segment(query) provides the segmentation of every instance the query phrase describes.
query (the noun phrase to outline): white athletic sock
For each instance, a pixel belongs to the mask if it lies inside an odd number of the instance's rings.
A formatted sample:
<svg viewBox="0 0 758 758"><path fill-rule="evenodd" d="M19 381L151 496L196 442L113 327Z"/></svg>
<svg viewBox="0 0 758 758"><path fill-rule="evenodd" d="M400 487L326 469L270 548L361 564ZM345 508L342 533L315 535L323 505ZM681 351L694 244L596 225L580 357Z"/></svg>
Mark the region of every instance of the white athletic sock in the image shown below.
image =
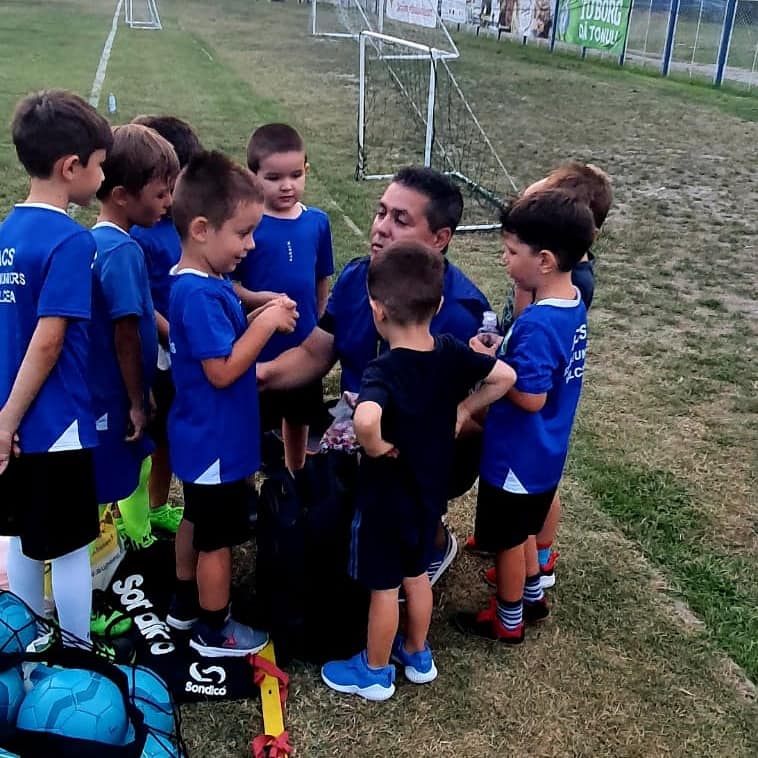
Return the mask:
<svg viewBox="0 0 758 758"><path fill-rule="evenodd" d="M10 590L20 598L36 613L40 616L44 615L44 562L32 559L23 554L20 537L16 536L10 538L7 561L7 571Z"/></svg>
<svg viewBox="0 0 758 758"><path fill-rule="evenodd" d="M52 582L53 596L57 609L59 624L62 629L82 640L89 641L92 604L92 580L88 545L52 560Z"/></svg>

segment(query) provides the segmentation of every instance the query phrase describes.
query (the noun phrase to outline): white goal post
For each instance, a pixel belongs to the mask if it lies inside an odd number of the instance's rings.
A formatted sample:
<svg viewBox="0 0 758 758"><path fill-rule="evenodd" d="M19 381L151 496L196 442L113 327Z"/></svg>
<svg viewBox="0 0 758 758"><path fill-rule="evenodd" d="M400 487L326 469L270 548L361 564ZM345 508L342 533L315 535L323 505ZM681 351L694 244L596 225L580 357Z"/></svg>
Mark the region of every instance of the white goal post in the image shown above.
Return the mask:
<svg viewBox="0 0 758 758"><path fill-rule="evenodd" d="M162 30L162 25L158 11L156 0L125 0L125 22L131 28L137 29L158 30Z"/></svg>
<svg viewBox="0 0 758 758"><path fill-rule="evenodd" d="M448 65L449 53L422 44L376 32L364 31L359 36L359 79L358 150L355 177L364 180L391 178L399 166L416 163L433 168L447 175L460 187L465 199L464 219L458 229L462 231L485 231L499 228L497 217L505 196L518 189L473 111Z"/></svg>
<svg viewBox="0 0 758 758"><path fill-rule="evenodd" d="M414 41L437 49L448 57L459 58L459 51L439 13L437 0L311 0L311 35L318 36L357 39L362 31L371 31Z"/></svg>

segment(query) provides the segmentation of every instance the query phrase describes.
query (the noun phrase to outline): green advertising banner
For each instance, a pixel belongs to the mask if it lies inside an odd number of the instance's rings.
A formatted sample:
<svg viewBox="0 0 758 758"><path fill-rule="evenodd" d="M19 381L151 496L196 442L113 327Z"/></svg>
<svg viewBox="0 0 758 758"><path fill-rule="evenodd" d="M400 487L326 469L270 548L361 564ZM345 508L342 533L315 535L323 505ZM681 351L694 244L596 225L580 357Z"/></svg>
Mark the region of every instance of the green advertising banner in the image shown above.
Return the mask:
<svg viewBox="0 0 758 758"><path fill-rule="evenodd" d="M623 52L626 37L628 30L629 13L632 0L561 0L558 12L557 39L564 42L584 47L599 49L619 55Z"/></svg>

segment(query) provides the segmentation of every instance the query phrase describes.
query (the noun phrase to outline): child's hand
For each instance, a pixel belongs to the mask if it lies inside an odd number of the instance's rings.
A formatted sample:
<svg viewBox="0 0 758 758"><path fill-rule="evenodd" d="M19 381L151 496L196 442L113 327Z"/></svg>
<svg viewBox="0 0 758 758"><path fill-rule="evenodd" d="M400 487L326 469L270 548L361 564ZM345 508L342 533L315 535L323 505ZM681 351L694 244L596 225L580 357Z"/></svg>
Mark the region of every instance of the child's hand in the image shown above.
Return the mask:
<svg viewBox="0 0 758 758"><path fill-rule="evenodd" d="M379 457L398 458L399 453L396 447L390 443L383 440L377 444L377 446L372 452L372 457Z"/></svg>
<svg viewBox="0 0 758 758"><path fill-rule="evenodd" d="M127 435L124 441L131 442L138 441L143 435L147 422L147 416L143 407L132 406L129 411L129 420L127 426Z"/></svg>
<svg viewBox="0 0 758 758"><path fill-rule="evenodd" d="M460 403L457 408L457 413L455 431L455 437L457 438L466 427L470 424L472 420L470 412Z"/></svg>
<svg viewBox="0 0 758 758"><path fill-rule="evenodd" d="M283 333L290 333L294 331L296 322L299 317L295 302L286 296L272 302L257 316L257 320L262 321L268 326L272 326L275 331Z"/></svg>
<svg viewBox="0 0 758 758"><path fill-rule="evenodd" d="M469 347L475 352L495 357L499 348L503 341L503 336L492 334L477 334L470 339L469 343Z"/></svg>
<svg viewBox="0 0 758 758"><path fill-rule="evenodd" d="M0 475L7 469L11 456L18 457L20 453L19 439L16 432L5 429L0 429Z"/></svg>

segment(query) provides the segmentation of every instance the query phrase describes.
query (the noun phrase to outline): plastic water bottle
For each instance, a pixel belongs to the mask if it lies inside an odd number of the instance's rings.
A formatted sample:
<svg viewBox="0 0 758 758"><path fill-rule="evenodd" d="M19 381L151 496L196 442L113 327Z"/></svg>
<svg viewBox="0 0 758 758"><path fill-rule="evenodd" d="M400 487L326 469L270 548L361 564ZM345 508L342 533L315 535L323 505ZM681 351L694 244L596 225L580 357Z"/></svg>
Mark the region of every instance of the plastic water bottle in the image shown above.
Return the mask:
<svg viewBox="0 0 758 758"><path fill-rule="evenodd" d="M496 339L500 336L498 328L497 315L494 311L485 311L483 314L482 323L477 332L478 339L487 347L492 347L495 343Z"/></svg>
<svg viewBox="0 0 758 758"><path fill-rule="evenodd" d="M108 112L111 114L115 113L117 109L116 99L115 95L111 92L108 97Z"/></svg>

